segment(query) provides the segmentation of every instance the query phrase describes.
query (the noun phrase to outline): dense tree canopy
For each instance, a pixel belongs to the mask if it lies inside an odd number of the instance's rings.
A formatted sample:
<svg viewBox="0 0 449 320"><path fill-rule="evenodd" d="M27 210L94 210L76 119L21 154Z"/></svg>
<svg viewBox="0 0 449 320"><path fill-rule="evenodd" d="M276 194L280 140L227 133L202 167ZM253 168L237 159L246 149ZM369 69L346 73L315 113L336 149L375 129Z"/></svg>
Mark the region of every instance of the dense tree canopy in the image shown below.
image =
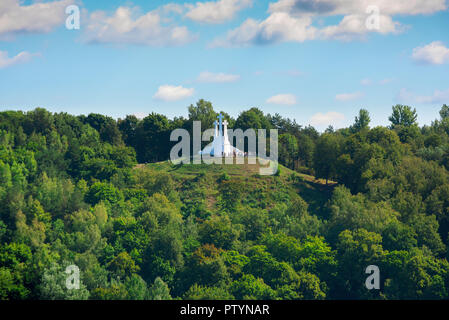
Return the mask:
<svg viewBox="0 0 449 320"><path fill-rule="evenodd" d="M167 161L172 144L169 140L170 132L178 127L191 130L193 121L201 121L203 130L212 127L217 115L211 102L201 100L188 108L188 118L170 118L153 112L142 119L132 116L117 120L98 114L75 116L64 113L52 113L40 107L30 112L0 111L0 299L257 299L447 299L449 295L449 106L441 107L440 117L429 126L418 127L416 110L404 105L394 105L390 119L391 127L370 127L370 116L367 110L361 109L350 127L320 133L312 127L304 127L277 114L271 115L254 108L241 112L236 119L224 114L231 128L278 129L281 170L277 176L261 176L248 165L172 165ZM378 266L381 273L380 290L367 290L365 269L370 265ZM76 265L80 271L80 289L67 289L66 267Z"/></svg>

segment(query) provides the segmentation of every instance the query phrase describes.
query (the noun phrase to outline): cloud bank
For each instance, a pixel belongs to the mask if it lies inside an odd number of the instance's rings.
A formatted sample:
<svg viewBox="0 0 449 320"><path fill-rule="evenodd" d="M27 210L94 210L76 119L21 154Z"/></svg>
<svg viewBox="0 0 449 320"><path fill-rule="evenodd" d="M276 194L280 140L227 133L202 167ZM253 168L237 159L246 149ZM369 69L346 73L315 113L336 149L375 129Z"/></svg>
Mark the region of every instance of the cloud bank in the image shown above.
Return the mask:
<svg viewBox="0 0 449 320"><path fill-rule="evenodd" d="M164 25L160 10L156 10L141 14L137 8L119 7L110 17L103 11L95 11L89 15L85 34L87 42L92 43L122 43L155 46L173 46L185 44L190 42L195 38L185 26L168 25Z"/></svg>
<svg viewBox="0 0 449 320"><path fill-rule="evenodd" d="M204 23L217 24L232 20L238 12L248 7L252 6L252 0L218 0L220 1L198 2L195 5L189 4L184 5L188 8L188 12L184 16L194 21Z"/></svg>
<svg viewBox="0 0 449 320"><path fill-rule="evenodd" d="M364 38L368 33L395 34L405 31L406 27L393 19L395 15L417 15L430 14L448 9L445 0L344 0L280 0L270 4L268 11L269 16L264 20L248 19L238 27L228 32L226 36L216 39L211 46L236 46L261 45L282 42L302 42L315 39L333 39L347 41ZM329 17L341 17L341 21L337 24L318 28L313 23L318 20Z"/></svg>
<svg viewBox="0 0 449 320"><path fill-rule="evenodd" d="M0 38L6 39L10 39L20 34L47 33L59 26L62 26L66 18L65 8L75 2L72 0L64 0L49 2L37 2L30 5L20 5L24 1L14 0L0 0Z"/></svg>

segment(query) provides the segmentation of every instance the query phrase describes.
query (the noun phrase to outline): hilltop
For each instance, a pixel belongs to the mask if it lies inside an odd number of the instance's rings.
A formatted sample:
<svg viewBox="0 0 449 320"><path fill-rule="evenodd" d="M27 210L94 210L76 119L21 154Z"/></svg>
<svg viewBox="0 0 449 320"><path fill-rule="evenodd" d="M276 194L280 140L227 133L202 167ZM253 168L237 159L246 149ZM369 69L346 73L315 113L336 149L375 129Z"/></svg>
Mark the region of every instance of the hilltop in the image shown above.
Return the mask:
<svg viewBox="0 0 449 320"><path fill-rule="evenodd" d="M310 175L299 173L279 164L279 173L273 176L259 175L260 164L249 164L245 158L245 164L219 164L188 164L174 165L169 161L136 165L137 169L148 171L155 174L168 173L175 183L175 188L180 194L183 202L188 201L186 194L190 194L191 189L195 189L204 195L204 203L207 209L213 212L219 210L217 203L219 202L224 183L233 185L236 190L231 192L230 198L234 196L236 201L241 201L241 205L246 205L267 208L274 206L280 200L298 195L308 203L310 212L322 217L326 211L324 207L329 198L336 183L331 181L326 185L325 180L316 178Z"/></svg>

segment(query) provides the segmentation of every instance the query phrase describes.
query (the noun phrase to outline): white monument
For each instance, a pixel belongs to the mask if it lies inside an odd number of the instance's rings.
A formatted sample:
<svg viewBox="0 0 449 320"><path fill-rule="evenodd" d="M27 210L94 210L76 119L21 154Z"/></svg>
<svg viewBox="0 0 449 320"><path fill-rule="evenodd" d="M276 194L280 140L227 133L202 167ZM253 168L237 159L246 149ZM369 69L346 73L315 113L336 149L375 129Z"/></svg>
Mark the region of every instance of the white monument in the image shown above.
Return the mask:
<svg viewBox="0 0 449 320"><path fill-rule="evenodd" d="M222 121L223 117L221 114L218 116L219 122L215 121L214 124L215 127L214 140L201 151L198 153L203 154L208 154L215 157L225 157L240 156L244 156L244 152L232 146L229 141L228 134L228 123L226 120Z"/></svg>

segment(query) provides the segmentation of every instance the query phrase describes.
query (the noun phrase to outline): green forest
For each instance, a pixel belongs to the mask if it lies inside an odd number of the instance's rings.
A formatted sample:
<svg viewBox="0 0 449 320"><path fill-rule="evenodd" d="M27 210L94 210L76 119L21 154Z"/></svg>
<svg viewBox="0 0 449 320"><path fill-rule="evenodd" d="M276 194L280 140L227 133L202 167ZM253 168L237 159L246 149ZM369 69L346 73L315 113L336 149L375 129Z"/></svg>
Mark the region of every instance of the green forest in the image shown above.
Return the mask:
<svg viewBox="0 0 449 320"><path fill-rule="evenodd" d="M192 130L193 121L201 121L202 129L211 128L219 112L207 101L201 100L188 107L188 117L169 118L153 112L141 120L131 115L118 120L100 114L78 115L55 113L39 108L27 112L17 111L0 111L0 300L40 299L50 300L71 299L79 300L264 299L269 300L314 299L448 299L449 292L449 107L443 104L439 116L429 125L419 126L415 108L404 105L393 105L388 127L371 127L369 111L361 108L350 127L336 130L330 127L321 133L311 126L302 126L277 114L264 114L259 108L250 108L234 118L222 111L231 128L279 129L279 170L274 176L260 176L256 165L217 165L171 164L168 160L174 142L170 142L170 131L180 128ZM368 290L365 285L368 265L379 266L381 289ZM67 289L65 268L70 265L79 266L80 289Z"/></svg>

